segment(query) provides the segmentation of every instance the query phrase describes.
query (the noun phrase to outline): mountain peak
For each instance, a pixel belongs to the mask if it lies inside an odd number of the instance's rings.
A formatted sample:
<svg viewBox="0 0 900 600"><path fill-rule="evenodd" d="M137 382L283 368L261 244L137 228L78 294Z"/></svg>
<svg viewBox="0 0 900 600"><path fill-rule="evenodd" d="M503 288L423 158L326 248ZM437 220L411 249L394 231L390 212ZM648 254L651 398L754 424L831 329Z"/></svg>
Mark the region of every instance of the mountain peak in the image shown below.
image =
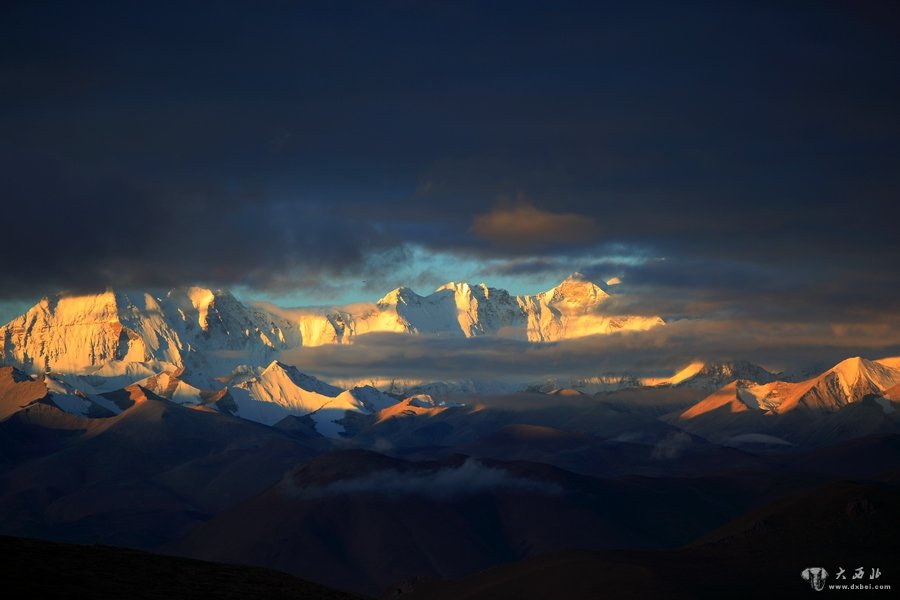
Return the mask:
<svg viewBox="0 0 900 600"><path fill-rule="evenodd" d="M874 362L858 356L845 359L820 375L804 382L796 384L796 391L777 407L780 413L800 406L827 411L833 411L847 404L857 402L869 394L878 394L900 383L900 369L875 361Z"/></svg>
<svg viewBox="0 0 900 600"><path fill-rule="evenodd" d="M562 281L559 285L544 293L543 296L548 303L563 303L571 305L576 305L583 308L590 308L606 299L609 295L599 286L588 279L581 273L575 272Z"/></svg>
<svg viewBox="0 0 900 600"><path fill-rule="evenodd" d="M855 356L843 360L834 366L831 371L844 375L854 375L864 368L869 361L867 361L859 356Z"/></svg>
<svg viewBox="0 0 900 600"><path fill-rule="evenodd" d="M794 383L781 381L744 377L745 373L733 372L731 376L738 375L737 386L733 381L682 415L686 419L729 404L732 413L744 409L737 403L743 403L748 407L780 413L785 413L799 408L821 412L834 412L849 404L858 402L871 394L881 395L900 382L900 369L859 357L850 357L809 380ZM738 369L759 368L749 363L734 363Z"/></svg>
<svg viewBox="0 0 900 600"><path fill-rule="evenodd" d="M900 370L893 366L877 361L871 361L858 356L843 360L824 374L826 375L833 373L847 385L851 386L860 381L871 381L882 387L886 387L888 382L892 382Z"/></svg>
<svg viewBox="0 0 900 600"><path fill-rule="evenodd" d="M261 375L271 372L276 372L280 371L287 372L296 371L296 368L281 362L277 360L273 360L260 374Z"/></svg>
<svg viewBox="0 0 900 600"><path fill-rule="evenodd" d="M174 288L167 292L166 297L170 299L179 300L186 299L197 310L201 312L205 312L218 300L223 300L227 301L234 300L233 296L227 289L216 289L199 286L190 286L186 287Z"/></svg>
<svg viewBox="0 0 900 600"><path fill-rule="evenodd" d="M331 397L336 396L341 390L311 375L301 372L297 367L274 360L255 378L256 382L274 389L283 389L292 385L305 390Z"/></svg>
<svg viewBox="0 0 900 600"><path fill-rule="evenodd" d="M471 289L470 285L466 282L458 282L450 281L438 287L435 291L438 292L445 290L450 290L456 293L465 293Z"/></svg>
<svg viewBox="0 0 900 600"><path fill-rule="evenodd" d="M762 367L746 360L719 360L705 361L699 360L691 363L669 378L645 380L652 385L665 385L701 389L716 390L727 384L736 380L749 381L759 384L769 383L776 379L776 375Z"/></svg>
<svg viewBox="0 0 900 600"><path fill-rule="evenodd" d="M396 288L381 298L377 303L379 306L395 306L399 304L408 304L413 303L421 297L410 288L402 286L397 288Z"/></svg>

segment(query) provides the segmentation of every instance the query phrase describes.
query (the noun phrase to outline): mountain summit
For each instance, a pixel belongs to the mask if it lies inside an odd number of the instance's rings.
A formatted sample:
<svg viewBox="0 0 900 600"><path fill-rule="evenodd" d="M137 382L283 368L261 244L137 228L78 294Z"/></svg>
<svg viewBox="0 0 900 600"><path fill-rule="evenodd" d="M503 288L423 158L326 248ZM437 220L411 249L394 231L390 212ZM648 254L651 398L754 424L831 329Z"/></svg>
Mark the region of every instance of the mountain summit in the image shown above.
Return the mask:
<svg viewBox="0 0 900 600"><path fill-rule="evenodd" d="M579 272L575 272L557 286L540 295L549 304L563 304L578 310L591 309L606 300L609 296L601 287L589 280Z"/></svg>

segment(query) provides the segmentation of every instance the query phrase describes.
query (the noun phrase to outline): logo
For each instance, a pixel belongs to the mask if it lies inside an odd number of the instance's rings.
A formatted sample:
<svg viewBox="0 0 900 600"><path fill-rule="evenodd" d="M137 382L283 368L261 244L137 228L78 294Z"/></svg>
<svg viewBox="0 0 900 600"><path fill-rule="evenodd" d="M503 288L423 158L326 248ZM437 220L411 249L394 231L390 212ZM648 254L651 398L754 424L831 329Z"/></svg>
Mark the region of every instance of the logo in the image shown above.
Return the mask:
<svg viewBox="0 0 900 600"><path fill-rule="evenodd" d="M805 568L801 573L801 576L804 580L809 582L813 590L822 591L825 586L825 582L829 575L825 569L820 567Z"/></svg>

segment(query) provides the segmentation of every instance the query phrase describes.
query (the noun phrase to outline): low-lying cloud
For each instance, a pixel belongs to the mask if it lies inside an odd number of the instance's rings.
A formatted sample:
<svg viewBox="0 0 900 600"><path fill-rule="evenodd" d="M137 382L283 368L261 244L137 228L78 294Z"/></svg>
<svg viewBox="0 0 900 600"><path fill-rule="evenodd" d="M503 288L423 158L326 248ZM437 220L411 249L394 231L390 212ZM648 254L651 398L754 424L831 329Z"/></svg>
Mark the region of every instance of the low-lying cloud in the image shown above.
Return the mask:
<svg viewBox="0 0 900 600"><path fill-rule="evenodd" d="M671 433L657 443L654 447L651 453L651 458L658 460L674 460L680 457L684 452L692 443L692 438L687 433L678 431Z"/></svg>
<svg viewBox="0 0 900 600"><path fill-rule="evenodd" d="M649 331L590 336L550 343L537 343L498 337L454 338L386 333L376 333L358 336L353 344L304 347L282 353L281 360L324 378L365 377L428 380L459 380L502 379L533 382L548 377L586 377L609 373L644 375L671 374L693 360L751 360L776 371L829 366L849 356L860 355L871 359L900 354L900 324L814 323L805 324L738 320L689 320L685 319Z"/></svg>
<svg viewBox="0 0 900 600"><path fill-rule="evenodd" d="M470 458L460 465L426 472L389 469L373 472L363 476L335 481L324 485L301 488L289 481L282 485L282 489L292 496L307 500L313 500L343 495L372 494L394 497L415 495L438 499L446 499L489 492L499 489L518 491L523 493L548 495L561 493L562 489L557 484L517 476L506 470L487 466L475 459Z"/></svg>

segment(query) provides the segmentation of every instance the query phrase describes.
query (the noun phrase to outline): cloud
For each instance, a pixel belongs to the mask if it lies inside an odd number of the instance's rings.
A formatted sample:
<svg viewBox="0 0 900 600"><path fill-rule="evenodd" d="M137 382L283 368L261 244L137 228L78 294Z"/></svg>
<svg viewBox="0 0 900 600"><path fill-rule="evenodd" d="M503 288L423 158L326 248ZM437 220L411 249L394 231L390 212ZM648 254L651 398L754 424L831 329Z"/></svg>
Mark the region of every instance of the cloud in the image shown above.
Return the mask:
<svg viewBox="0 0 900 600"><path fill-rule="evenodd" d="M509 207L499 207L488 213L475 216L470 229L477 237L501 246L524 247L536 249L554 245L568 246L586 243L596 243L600 229L593 217L571 213L559 213L543 210L526 203L522 203Z"/></svg>
<svg viewBox="0 0 900 600"><path fill-rule="evenodd" d="M672 432L656 444L652 450L651 457L656 460L673 460L679 458L692 443L692 438L687 433L681 432Z"/></svg>
<svg viewBox="0 0 900 600"><path fill-rule="evenodd" d="M487 466L475 459L469 458L459 466L447 467L430 471L401 471L394 469L379 470L359 477L339 480L322 485L299 488L290 479L283 482L281 489L292 496L307 500L319 499L342 495L377 494L392 497L416 495L440 500L490 492L497 489L509 490L532 494L558 494L563 490L556 484L517 476L504 469Z"/></svg>
<svg viewBox="0 0 900 600"><path fill-rule="evenodd" d="M886 289L892 286L893 275L881 265L863 262L845 268L829 263L820 265L815 263L794 264L787 260L761 264L753 260L711 256L690 258L676 256L664 259L653 259L633 264L601 262L583 267L582 272L597 277L616 271L624 277L621 292L612 298L605 310L625 314L636 313L641 314L656 313L671 318L718 319L725 318L788 323L882 323L894 321L900 316L900 295L865 293L866 289Z"/></svg>
<svg viewBox="0 0 900 600"><path fill-rule="evenodd" d="M14 214L0 239L0 254L10 258L0 288L0 297L18 298L64 290L92 292L110 286L152 288L166 288L189 284L236 286L272 291L304 288L328 293L327 282L379 273L406 260L405 247L376 228L372 222L351 220L318 202L301 199L272 201L262 189L232 190L214 182L177 179L152 183L105 174L80 173L60 161L0 145L0 186L18 206L33 207L40 212Z"/></svg>
<svg viewBox="0 0 900 600"><path fill-rule="evenodd" d="M177 3L161 3L151 12L82 1L47 12L35 3L16 3L0 24L0 70L7 85L0 96L0 184L4 197L0 299L30 298L62 289L95 289L106 285L152 287L198 284L245 287L272 293L298 290L325 300L363 279L376 296L404 282L395 277L416 261L404 249L483 262L500 276L535 280L579 271L602 278L621 275L636 309L681 316L885 322L898 315L900 190L900 80L884 76L900 59L897 8L821 7L752 4L695 9L662 2L612 9L601 3L567 3L565 8L463 6L448 13L432 5L358 3L339 11L325 3L313 10L289 3L250 19L231 1L206 11L186 11ZM600 239L667 259L666 265L591 265ZM441 282L465 276L450 262L422 280ZM518 192L526 201L491 207Z"/></svg>
<svg viewBox="0 0 900 600"><path fill-rule="evenodd" d="M551 343L535 343L512 339L487 337L465 338L445 338L417 335L377 333L358 336L353 344L304 347L282 353L281 360L325 379L378 378L405 380L508 380L518 382L534 382L550 377L587 377L610 373L625 373L637 375L670 375L693 360L751 360L776 371L830 366L847 357L859 355L873 359L900 354L900 326L896 323L789 323L730 319L703 321L684 319L648 331L591 336Z"/></svg>

